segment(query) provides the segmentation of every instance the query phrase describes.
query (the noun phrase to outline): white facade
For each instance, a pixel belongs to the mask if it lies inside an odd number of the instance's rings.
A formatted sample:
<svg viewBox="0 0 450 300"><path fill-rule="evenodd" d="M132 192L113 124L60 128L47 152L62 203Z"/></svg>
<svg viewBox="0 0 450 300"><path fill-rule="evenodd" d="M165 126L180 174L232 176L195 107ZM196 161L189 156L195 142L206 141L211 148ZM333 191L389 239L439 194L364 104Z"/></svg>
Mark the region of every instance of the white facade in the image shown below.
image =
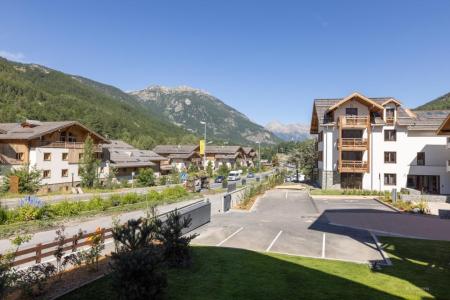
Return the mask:
<svg viewBox="0 0 450 300"><path fill-rule="evenodd" d="M433 186L438 186L437 192L441 194L450 194L450 174L447 170L447 161L450 156L450 151L447 145L447 136L437 136L434 127L411 128L406 125L402 125L397 122L397 110L394 116L394 125L389 125L384 122L371 122L370 128L362 129L362 138L368 141L368 149L362 152L361 161L368 163L368 170L354 175L350 175L346 172L339 172L339 135L338 118L346 116L346 108L357 108L358 116L370 116L369 106L353 99L344 103L332 112L334 121L318 125L317 132L322 136L317 145L320 156L318 163L318 180L322 188L341 188L342 179L346 176L362 176L362 180L360 188L368 190L389 191L395 188L399 190L403 188L414 188L416 182L424 180L433 182ZM385 130L395 130L396 141L385 141ZM386 108L397 108L395 103L385 104L384 112L378 112L379 119L386 119ZM396 162L385 162L385 152L395 152ZM386 174L395 174L395 184L391 184L385 178ZM424 157L424 164L417 164L418 153ZM356 130L346 128L342 127L342 130ZM353 153L362 151L349 151Z"/></svg>
<svg viewBox="0 0 450 300"><path fill-rule="evenodd" d="M41 171L42 178L41 181L41 185L71 185L73 181L76 186L81 180L79 173L79 163L70 163L68 159L69 149L65 148L38 147L36 148L31 148L29 155L29 167ZM99 178L105 178L106 170L103 165L99 169ZM44 155L49 155L50 158L44 159ZM65 154L67 158L63 159L63 154Z"/></svg>

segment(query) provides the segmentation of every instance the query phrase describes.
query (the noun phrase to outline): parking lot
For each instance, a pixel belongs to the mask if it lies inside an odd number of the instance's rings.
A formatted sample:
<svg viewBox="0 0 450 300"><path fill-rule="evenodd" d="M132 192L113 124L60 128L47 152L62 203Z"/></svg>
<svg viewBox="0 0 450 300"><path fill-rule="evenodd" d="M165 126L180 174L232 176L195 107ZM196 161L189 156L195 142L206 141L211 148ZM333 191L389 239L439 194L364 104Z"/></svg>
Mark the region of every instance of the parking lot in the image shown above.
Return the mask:
<svg viewBox="0 0 450 300"><path fill-rule="evenodd" d="M375 211L390 211L387 207L373 200L334 200L328 199L312 200L305 191L281 190L271 190L264 195L250 212L233 211L223 214L213 215L210 223L196 231L199 235L192 244L203 245L241 248L264 252L273 252L312 257L344 260L365 263L372 261L382 261L383 257L377 247L373 237L369 231L348 228L330 224L327 218L327 213L338 210L351 211L366 210Z"/></svg>

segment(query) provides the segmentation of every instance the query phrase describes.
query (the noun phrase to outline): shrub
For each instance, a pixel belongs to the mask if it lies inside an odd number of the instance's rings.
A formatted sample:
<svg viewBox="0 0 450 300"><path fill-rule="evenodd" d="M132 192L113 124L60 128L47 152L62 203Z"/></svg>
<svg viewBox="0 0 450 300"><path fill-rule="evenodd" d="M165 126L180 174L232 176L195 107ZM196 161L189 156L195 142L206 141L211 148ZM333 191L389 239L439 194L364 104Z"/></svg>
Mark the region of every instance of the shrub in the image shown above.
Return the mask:
<svg viewBox="0 0 450 300"><path fill-rule="evenodd" d="M147 200L151 202L160 202L158 201L162 200L162 196L159 192L152 190L147 194Z"/></svg>
<svg viewBox="0 0 450 300"><path fill-rule="evenodd" d="M56 273L56 268L53 264L49 263L44 263L42 264L35 265L23 270L17 272L17 280L16 284L22 291L23 295L33 299L37 296L42 295L45 289L48 279Z"/></svg>
<svg viewBox="0 0 450 300"><path fill-rule="evenodd" d="M112 271L111 277L113 282L112 286L120 299L138 300L143 299L158 299L162 297L164 289L167 285L167 277L163 268L163 258L157 247L147 247L146 248L138 249L134 251L121 251L112 253L110 267Z"/></svg>
<svg viewBox="0 0 450 300"><path fill-rule="evenodd" d="M159 178L159 185L166 185L168 181L168 179L166 175L161 175Z"/></svg>
<svg viewBox="0 0 450 300"><path fill-rule="evenodd" d="M16 218L18 222L19 221L27 221L45 219L50 217L50 213L49 208L48 206L38 207L27 204L23 206L20 206L16 211L15 219Z"/></svg>
<svg viewBox="0 0 450 300"><path fill-rule="evenodd" d="M183 230L190 226L192 219L189 217L182 218L181 214L176 210L168 214L167 220L163 222L159 219L154 220L158 228L157 239L163 244L165 262L171 267L185 267L190 265L191 259L189 244L198 234L188 235L190 236L183 235Z"/></svg>
<svg viewBox="0 0 450 300"><path fill-rule="evenodd" d="M7 210L3 207L0 206L0 225L5 224L8 220L8 214Z"/></svg>
<svg viewBox="0 0 450 300"><path fill-rule="evenodd" d="M121 197L121 204L124 205L137 203L141 201L141 197L136 193L127 193Z"/></svg>
<svg viewBox="0 0 450 300"><path fill-rule="evenodd" d="M79 214L83 209L84 204L83 203L79 201L75 202L69 202L67 200L54 204L51 206L51 210L55 215L67 217L68 216L74 216L79 215Z"/></svg>
<svg viewBox="0 0 450 300"><path fill-rule="evenodd" d="M188 195L188 193L183 187L179 186L175 186L175 187L168 188L162 191L161 194L161 198L166 201L174 200L177 199L184 197Z"/></svg>
<svg viewBox="0 0 450 300"><path fill-rule="evenodd" d="M145 169L141 169L139 172L139 173L136 178L138 185L143 186L154 186L155 184L155 177L154 172L151 168L147 168Z"/></svg>
<svg viewBox="0 0 450 300"><path fill-rule="evenodd" d="M4 191L8 191L10 187L10 183L9 176L16 176L19 178L19 182L18 189L19 193L34 193L39 190L40 186L41 176L41 172L33 168L31 170L28 165L24 165L22 168L16 169L12 169L5 177L2 187Z"/></svg>
<svg viewBox="0 0 450 300"><path fill-rule="evenodd" d="M103 211L112 206L109 201L106 201L99 197L95 197L86 202L85 207L88 211L100 210Z"/></svg>
<svg viewBox="0 0 450 300"><path fill-rule="evenodd" d="M118 251L133 251L144 248L150 246L152 240L154 240L156 236L156 226L153 218L146 219L142 218L137 219L133 219L129 220L123 225L116 224L112 231L112 235L114 239L118 244Z"/></svg>

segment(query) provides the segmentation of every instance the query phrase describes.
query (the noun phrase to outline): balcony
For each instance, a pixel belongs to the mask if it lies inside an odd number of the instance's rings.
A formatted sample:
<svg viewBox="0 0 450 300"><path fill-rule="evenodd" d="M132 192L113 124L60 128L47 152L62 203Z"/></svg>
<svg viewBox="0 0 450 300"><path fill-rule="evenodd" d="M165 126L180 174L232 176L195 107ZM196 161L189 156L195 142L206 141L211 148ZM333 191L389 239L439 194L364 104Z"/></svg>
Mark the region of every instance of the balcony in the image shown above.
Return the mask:
<svg viewBox="0 0 450 300"><path fill-rule="evenodd" d="M338 145L339 149L343 150L352 151L363 151L367 150L368 145L368 141L367 139L359 138L340 138L339 141Z"/></svg>
<svg viewBox="0 0 450 300"><path fill-rule="evenodd" d="M386 117L385 121L386 125L393 126L395 123L395 118L393 117Z"/></svg>
<svg viewBox="0 0 450 300"><path fill-rule="evenodd" d="M340 116L339 119L339 126L343 127L344 128L361 128L361 129L369 127L369 117L367 116Z"/></svg>
<svg viewBox="0 0 450 300"><path fill-rule="evenodd" d="M338 168L340 173L367 173L368 171L368 163L364 161L363 161L341 160L343 161L339 161L339 166Z"/></svg>
<svg viewBox="0 0 450 300"><path fill-rule="evenodd" d="M49 141L38 141L35 146L37 147L54 148L76 149L84 149L84 143L82 142L69 142ZM102 152L102 148L101 145L95 145L94 143L93 148L95 152Z"/></svg>

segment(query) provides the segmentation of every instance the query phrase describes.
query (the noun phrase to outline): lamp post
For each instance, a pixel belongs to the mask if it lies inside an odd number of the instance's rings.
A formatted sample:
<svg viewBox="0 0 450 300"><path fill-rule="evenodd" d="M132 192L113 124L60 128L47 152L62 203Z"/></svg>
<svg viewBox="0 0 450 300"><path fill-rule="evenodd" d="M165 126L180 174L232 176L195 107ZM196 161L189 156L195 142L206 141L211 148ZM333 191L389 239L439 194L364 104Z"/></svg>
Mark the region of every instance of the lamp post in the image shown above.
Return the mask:
<svg viewBox="0 0 450 300"><path fill-rule="evenodd" d="M259 141L255 143L259 144L258 145L258 171L260 174L261 170L261 154L260 143Z"/></svg>
<svg viewBox="0 0 450 300"><path fill-rule="evenodd" d="M200 121L200 123L204 125L204 147L203 162L203 166L205 170L206 168L206 124L208 124L204 121Z"/></svg>

